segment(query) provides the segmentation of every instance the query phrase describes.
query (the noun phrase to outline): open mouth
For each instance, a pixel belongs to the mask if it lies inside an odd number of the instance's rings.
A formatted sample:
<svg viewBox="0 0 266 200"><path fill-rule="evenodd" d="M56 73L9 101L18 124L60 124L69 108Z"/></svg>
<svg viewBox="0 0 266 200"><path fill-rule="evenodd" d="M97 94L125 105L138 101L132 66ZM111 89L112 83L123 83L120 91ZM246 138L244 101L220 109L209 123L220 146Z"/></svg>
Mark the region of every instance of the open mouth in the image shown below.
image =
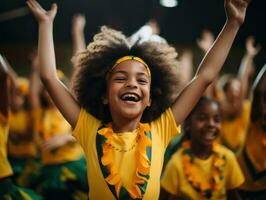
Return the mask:
<svg viewBox="0 0 266 200"><path fill-rule="evenodd" d="M132 93L126 93L122 95L121 98L123 101L133 102L137 102L140 101L140 96L138 94Z"/></svg>
<svg viewBox="0 0 266 200"><path fill-rule="evenodd" d="M217 131L205 131L203 136L205 136L203 137L207 140L215 140L217 136Z"/></svg>

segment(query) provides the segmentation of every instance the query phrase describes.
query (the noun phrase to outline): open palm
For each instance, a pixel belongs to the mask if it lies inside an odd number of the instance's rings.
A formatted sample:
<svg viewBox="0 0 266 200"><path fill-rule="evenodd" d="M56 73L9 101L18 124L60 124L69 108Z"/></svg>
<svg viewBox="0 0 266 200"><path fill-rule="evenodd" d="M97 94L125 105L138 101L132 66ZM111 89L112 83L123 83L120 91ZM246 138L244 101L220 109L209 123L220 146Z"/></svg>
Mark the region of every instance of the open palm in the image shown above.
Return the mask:
<svg viewBox="0 0 266 200"><path fill-rule="evenodd" d="M48 11L44 10L38 2L34 0L29 0L26 2L29 8L33 14L39 22L52 22L54 19L57 11L57 7L56 4L52 4L51 10Z"/></svg>
<svg viewBox="0 0 266 200"><path fill-rule="evenodd" d="M243 23L245 18L246 12L247 7L250 1L251 0L226 0L225 3L225 8L228 19L234 19L240 24L242 24Z"/></svg>

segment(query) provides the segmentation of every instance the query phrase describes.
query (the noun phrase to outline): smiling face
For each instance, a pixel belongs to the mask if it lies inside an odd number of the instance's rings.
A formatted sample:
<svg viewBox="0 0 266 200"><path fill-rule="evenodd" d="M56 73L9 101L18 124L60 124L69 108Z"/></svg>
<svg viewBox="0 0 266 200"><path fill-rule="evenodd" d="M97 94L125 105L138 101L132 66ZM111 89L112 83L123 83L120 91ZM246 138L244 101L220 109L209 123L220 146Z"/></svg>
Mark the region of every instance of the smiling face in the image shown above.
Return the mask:
<svg viewBox="0 0 266 200"><path fill-rule="evenodd" d="M218 104L213 101L206 101L196 110L195 110L191 117L189 125L189 129L192 142L194 142L201 145L207 146L212 145L212 144L219 134L221 126L221 122L220 109Z"/></svg>
<svg viewBox="0 0 266 200"><path fill-rule="evenodd" d="M132 60L127 60L117 65L110 73L108 77L107 94L104 100L104 103L108 103L111 114L113 120L116 119L126 119L130 120L135 119L140 119L146 107L150 105L151 102L150 97L150 90L151 80L144 65L138 61Z"/></svg>

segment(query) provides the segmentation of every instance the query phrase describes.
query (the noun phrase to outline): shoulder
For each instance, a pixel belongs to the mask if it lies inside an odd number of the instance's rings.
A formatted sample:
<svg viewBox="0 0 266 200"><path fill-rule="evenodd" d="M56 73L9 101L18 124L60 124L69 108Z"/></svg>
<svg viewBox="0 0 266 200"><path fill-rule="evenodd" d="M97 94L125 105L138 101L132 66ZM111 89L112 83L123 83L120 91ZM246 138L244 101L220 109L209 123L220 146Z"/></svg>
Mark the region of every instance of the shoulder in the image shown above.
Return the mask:
<svg viewBox="0 0 266 200"><path fill-rule="evenodd" d="M215 146L217 152L225 156L227 157L225 158L235 159L235 155L234 154L231 150L224 146L220 144L216 144L216 148Z"/></svg>
<svg viewBox="0 0 266 200"><path fill-rule="evenodd" d="M168 163L170 165L172 165L176 168L180 168L182 166L181 162L182 164L182 159L183 149L184 151L183 147L181 147L173 154Z"/></svg>

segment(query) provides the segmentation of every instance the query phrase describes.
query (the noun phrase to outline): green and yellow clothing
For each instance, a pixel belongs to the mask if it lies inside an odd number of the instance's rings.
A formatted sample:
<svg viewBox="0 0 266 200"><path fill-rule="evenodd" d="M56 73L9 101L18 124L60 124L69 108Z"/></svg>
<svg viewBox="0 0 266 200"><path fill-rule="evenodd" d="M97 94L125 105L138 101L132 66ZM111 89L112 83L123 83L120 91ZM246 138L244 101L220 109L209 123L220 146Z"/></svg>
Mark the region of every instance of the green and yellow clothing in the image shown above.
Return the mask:
<svg viewBox="0 0 266 200"><path fill-rule="evenodd" d="M266 134L262 129L260 124L256 124L252 123L250 125L244 150L238 158L241 167L245 177L245 181L243 185L242 185L240 189L243 190L252 192L264 190L265 192L265 197L266 195Z"/></svg>
<svg viewBox="0 0 266 200"><path fill-rule="evenodd" d="M250 109L251 107L250 101L246 100L243 104L243 108L242 112L240 116L236 118L231 120L227 119L223 119L222 121L221 132L221 138L220 136L221 143L233 151L236 155L240 153L243 148L246 138L246 134L249 122Z"/></svg>
<svg viewBox="0 0 266 200"><path fill-rule="evenodd" d="M43 166L42 167L39 175L33 182L34 188L47 199L52 200L62 199L69 200L86 200L87 198L88 187L87 178L86 163L83 151L80 145L76 142L71 141L55 149L47 149L41 148L41 157ZM39 130L40 136L40 142L45 142L53 137L67 134L71 134L71 127L61 114L56 108L51 108L41 111L43 112L36 112L36 116L35 129Z"/></svg>
<svg viewBox="0 0 266 200"><path fill-rule="evenodd" d="M10 122L10 135L8 143L8 152L9 156L17 158L33 158L37 156L37 145L32 130L30 127L32 123L32 120L31 115L29 111L22 110L15 113L11 113ZM23 137L28 139L19 139L19 138L23 138ZM18 139L14 139L17 137Z"/></svg>
<svg viewBox="0 0 266 200"><path fill-rule="evenodd" d="M32 191L24 188L18 187L12 183L12 181L9 177L13 174L12 169L8 161L7 156L7 144L9 127L8 124L8 119L6 119L0 112L0 180L1 178L0 185L0 199L17 200L42 200L43 198Z"/></svg>
<svg viewBox="0 0 266 200"><path fill-rule="evenodd" d="M0 179L6 177L7 177L13 174L12 169L8 161L7 156L7 144L9 127L8 126L8 121L0 112Z"/></svg>
<svg viewBox="0 0 266 200"><path fill-rule="evenodd" d="M101 167L103 157L98 157L98 153L101 152L105 153L103 146L97 143L97 139L101 133L103 124L97 119L83 109L81 110L77 124L74 130L74 135L83 148L86 157L88 169L88 179L90 191L89 195L89 199L94 200L103 199L108 200L112 200L116 199L113 189L106 181L104 177L104 172ZM180 127L177 127L170 107L157 119L148 124L143 125L145 128L149 127L150 139L145 138L152 143L148 144L151 146L149 154L151 157L151 161L148 167L149 169L149 174L146 178L147 187L142 191L144 195L142 199L147 200L159 198L160 182L160 178L163 162L164 153L167 146L172 137L180 132ZM142 143L141 144L142 139L139 139L139 130L134 130L136 131L121 133L111 133L112 141L111 145L113 150L109 151L112 155L109 161L107 160L104 161L113 163L114 171L116 168L116 178L112 179L115 183L119 179L121 179L121 183L125 191L129 191L129 187L132 186L133 180L137 170L141 168L140 164L143 160L137 163L137 152L140 151ZM150 161L148 157L145 153L145 161Z"/></svg>
<svg viewBox="0 0 266 200"><path fill-rule="evenodd" d="M46 141L50 139L52 137L58 135L71 134L71 127L68 122L64 119L60 112L55 108L51 108L44 111L41 126L41 140ZM51 151L42 149L41 152L42 160L43 164L56 164L65 162L70 161L78 160L83 156L83 152L82 149L78 143L74 142L72 143L68 143L57 149Z"/></svg>
<svg viewBox="0 0 266 200"><path fill-rule="evenodd" d="M167 165L161 181L161 187L169 193L178 197L182 199L186 199L197 200L205 199L191 184L188 179L185 173L184 168L183 156L184 147L182 146L172 157ZM228 190L236 188L242 184L244 180L244 178L240 168L234 155L230 150L226 148L221 145L217 144L216 148L216 152L222 156L220 157L224 157L224 165L222 170L222 174L223 178L219 183L220 190L213 190L212 193L211 199L215 200L217 199L221 200L226 198L226 190ZM207 180L211 180L211 176L213 168L213 163L214 155L212 154L208 159L204 160L200 159L194 156L192 165L197 168L196 175L200 178L198 181L202 180L202 182Z"/></svg>

